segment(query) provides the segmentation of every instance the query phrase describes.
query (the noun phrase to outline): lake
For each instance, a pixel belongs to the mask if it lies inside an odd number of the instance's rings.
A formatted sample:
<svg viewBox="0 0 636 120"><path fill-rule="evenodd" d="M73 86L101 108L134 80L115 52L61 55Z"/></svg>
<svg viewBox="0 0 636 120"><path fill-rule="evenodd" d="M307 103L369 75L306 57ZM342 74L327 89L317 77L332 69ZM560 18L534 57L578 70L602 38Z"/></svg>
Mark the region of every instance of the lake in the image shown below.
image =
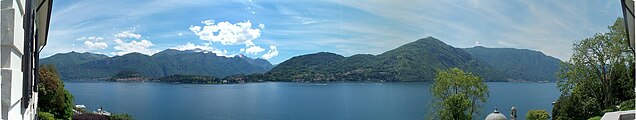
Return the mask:
<svg viewBox="0 0 636 120"><path fill-rule="evenodd" d="M75 96L75 104L82 104L87 106L89 111L93 111L100 107L112 113L129 113L135 118L141 120L154 120L158 119L173 120L208 120L212 119L251 120L387 120L416 120L425 118L427 107L432 99L429 90L430 82L380 83L295 83L273 82L241 84L210 85L204 84L133 83L109 82L79 82L65 81L65 87ZM524 83L488 82L490 93L489 101L481 108L480 120L495 109L493 107L499 107L499 111L508 116L513 105L517 107L519 118L524 119L526 112L530 109L546 109L550 113L552 107L551 103L558 98L559 92L555 83Z"/></svg>

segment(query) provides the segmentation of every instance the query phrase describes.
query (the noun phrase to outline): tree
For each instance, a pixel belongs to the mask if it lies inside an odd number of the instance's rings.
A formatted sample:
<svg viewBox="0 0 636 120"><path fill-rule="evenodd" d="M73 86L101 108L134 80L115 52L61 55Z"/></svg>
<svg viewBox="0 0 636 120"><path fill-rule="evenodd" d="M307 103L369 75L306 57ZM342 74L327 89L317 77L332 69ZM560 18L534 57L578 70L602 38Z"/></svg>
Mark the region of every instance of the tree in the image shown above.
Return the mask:
<svg viewBox="0 0 636 120"><path fill-rule="evenodd" d="M452 68L447 70L438 71L434 83L430 88L433 96L433 110L431 111L431 119L454 120L465 120L472 119L479 113L478 111L482 104L487 101L488 93L489 93L488 88L483 81L481 77L463 71L463 70L456 68Z"/></svg>
<svg viewBox="0 0 636 120"><path fill-rule="evenodd" d="M53 114L56 119L71 119L73 112L73 97L66 89L65 91L64 85L60 78L59 74L56 69L53 65L41 65L38 70L39 70L40 82L38 85L38 92L39 90L38 99L38 105L40 113L45 113ZM48 115L44 114L42 115Z"/></svg>
<svg viewBox="0 0 636 120"><path fill-rule="evenodd" d="M608 27L609 32L605 33L598 33L591 37L576 42L573 46L573 53L570 59L562 64L557 76L559 77L557 81L561 94L554 107L552 116L556 119L585 119L599 115L606 109L614 109L614 106L626 100L634 98L634 50L626 39L626 35L624 29L624 23L622 18L618 18L613 25Z"/></svg>
<svg viewBox="0 0 636 120"><path fill-rule="evenodd" d="M546 120L550 119L549 113L545 110L529 110L526 115L527 120Z"/></svg>
<svg viewBox="0 0 636 120"><path fill-rule="evenodd" d="M46 112L40 112L42 111L38 112L38 120L55 120L55 118L53 114Z"/></svg>

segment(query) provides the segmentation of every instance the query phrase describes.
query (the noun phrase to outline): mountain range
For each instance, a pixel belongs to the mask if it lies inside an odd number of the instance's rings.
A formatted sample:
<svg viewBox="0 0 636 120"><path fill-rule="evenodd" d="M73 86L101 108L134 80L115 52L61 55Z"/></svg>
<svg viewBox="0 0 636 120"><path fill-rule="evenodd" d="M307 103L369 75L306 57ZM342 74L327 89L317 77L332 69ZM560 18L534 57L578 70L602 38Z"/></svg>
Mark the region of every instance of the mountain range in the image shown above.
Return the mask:
<svg viewBox="0 0 636 120"><path fill-rule="evenodd" d="M155 78L164 77L174 75L204 75L222 78L230 75L243 74L265 73L274 66L266 60L262 59L254 59L239 55L232 57L217 56L215 53L198 50L187 50L183 51L171 49L167 49L151 56L138 53L131 53L119 56L109 57L105 55L90 53L83 53L73 52L56 54L40 60L40 64L54 64L58 69L63 79L96 79L112 77L120 72L131 71L138 73L146 77Z"/></svg>
<svg viewBox="0 0 636 120"><path fill-rule="evenodd" d="M561 61L553 57L548 56L536 51L520 49L502 48L487 48L479 46L478 47L461 49L448 45L437 39L432 37L427 37L401 46L397 48L378 55L360 54L346 57L333 53L324 52L298 56L285 61L278 65L268 72L263 75L266 79L286 81L339 81L343 80L350 81L428 81L433 80L437 71L452 68L459 68L477 75L481 76L488 81L555 81L556 78L554 74L558 69Z"/></svg>
<svg viewBox="0 0 636 120"><path fill-rule="evenodd" d="M183 51L168 49L150 56L138 53L132 53L120 56L111 57L90 53L80 53L74 52L58 54L41 60L40 64L56 64L63 78L68 79L89 79L110 77L121 71L132 71L137 72L146 77L155 78L177 75L202 75L223 78L227 80L256 81L294 81L303 82L310 81L314 82L319 81L428 81L433 80L437 71L456 67L483 77L487 81L556 81L555 73L559 68L560 60L537 51L524 49L502 48L489 48L478 46L471 48L457 48L449 45L433 37L426 37L406 44L378 55L364 54L358 54L347 57L334 53L324 52L295 56L275 66L263 59L254 59L243 56L228 57L218 56L214 53L197 50L191 50Z"/></svg>

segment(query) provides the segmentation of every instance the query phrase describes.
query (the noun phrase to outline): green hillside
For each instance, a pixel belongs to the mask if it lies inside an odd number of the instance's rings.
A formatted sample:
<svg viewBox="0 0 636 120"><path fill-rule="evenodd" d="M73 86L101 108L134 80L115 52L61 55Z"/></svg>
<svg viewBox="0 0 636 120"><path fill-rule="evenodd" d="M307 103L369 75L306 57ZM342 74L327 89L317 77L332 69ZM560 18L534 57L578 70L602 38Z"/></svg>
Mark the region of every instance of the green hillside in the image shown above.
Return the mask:
<svg viewBox="0 0 636 120"><path fill-rule="evenodd" d="M479 62L462 49L456 48L446 44L433 37L428 37L407 44L379 55L360 54L349 57L345 57L332 53L320 52L322 53L311 54L294 57L278 65L265 75L270 76L272 80L289 81L338 81L342 80L353 81L428 81L433 79L435 71L455 67L460 68L481 75L490 80L501 80L498 72L485 64Z"/></svg>
<svg viewBox="0 0 636 120"><path fill-rule="evenodd" d="M489 48L479 46L471 48L465 48L464 50L471 54L475 58L486 63L494 68L503 72L504 78L512 80L542 81L555 81L556 79L555 73L558 71L560 62L562 62L559 59L549 56L537 51L528 50L524 49L504 48Z"/></svg>
<svg viewBox="0 0 636 120"><path fill-rule="evenodd" d="M217 77L221 78L232 75L262 73L269 71L274 66L264 59L254 59L241 56L229 57L219 56L210 52L194 52L197 50L180 51L178 50L168 49L150 56L138 53L131 53L120 56L110 57L103 55L88 53L77 53L73 52L61 54L57 54L47 58L41 59L40 64L52 64L57 65L61 75L64 79L95 79L111 77L122 71L128 71L137 72L146 77L153 78L157 78L179 74L194 75L201 75Z"/></svg>

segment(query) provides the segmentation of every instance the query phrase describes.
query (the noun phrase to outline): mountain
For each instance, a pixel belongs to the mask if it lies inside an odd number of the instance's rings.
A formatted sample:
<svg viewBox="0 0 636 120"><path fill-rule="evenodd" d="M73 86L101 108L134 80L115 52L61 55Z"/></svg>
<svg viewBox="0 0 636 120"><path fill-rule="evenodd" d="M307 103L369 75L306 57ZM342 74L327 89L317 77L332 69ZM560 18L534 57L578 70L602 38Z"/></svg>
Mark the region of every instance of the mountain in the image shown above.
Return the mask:
<svg viewBox="0 0 636 120"><path fill-rule="evenodd" d="M432 37L427 37L401 46L378 55L363 54L359 54L347 57L333 53L323 52L298 56L292 58L281 63L265 74L260 74L252 76L247 76L244 78L259 79L267 79L277 81L430 81L434 79L436 71L456 67L483 77L486 81L512 81L516 80L539 81L554 81L554 74L558 68L559 60L536 51L504 48L500 49L483 48L473 48L461 49L448 45L437 39Z"/></svg>
<svg viewBox="0 0 636 120"><path fill-rule="evenodd" d="M428 37L404 45L379 55L361 54L345 57L337 54L324 52L298 56L283 62L264 75L274 80L289 81L338 81L342 80L355 81L429 81L434 79L436 71L456 67L483 76L487 79L492 80L501 80L500 73L484 63L480 62L464 50L450 46L433 37Z"/></svg>
<svg viewBox="0 0 636 120"><path fill-rule="evenodd" d="M500 79L496 70L493 69L483 63L479 62L464 50L448 45L437 39L432 37L427 37L404 45L392 50L386 52L379 55L385 63L391 63L384 65L389 65L389 70L397 72L398 76L401 81L415 81L430 80L434 79L435 74L438 70L442 70L454 67L483 76L485 79L494 80Z"/></svg>
<svg viewBox="0 0 636 120"><path fill-rule="evenodd" d="M48 59L43 59L39 62L42 63L47 63L54 64L60 66L68 66L80 64L85 63L91 61L108 58L108 56L99 54L89 53L88 52L82 53L75 52L73 51L74 52L64 53L59 53L47 58Z"/></svg>
<svg viewBox="0 0 636 120"><path fill-rule="evenodd" d="M505 78L515 80L540 81L555 81L556 79L555 73L557 72L560 66L560 60L556 58L546 55L538 51L527 50L525 49L503 48L488 48L480 46L477 46L472 48L465 48L464 50L471 54L472 56L480 61L482 61L496 69L502 71L505 76Z"/></svg>
<svg viewBox="0 0 636 120"><path fill-rule="evenodd" d="M157 78L175 75L201 75L217 77L221 78L227 76L241 74L246 74L263 73L268 71L274 66L266 60L262 59L254 59L243 56L228 57L218 56L211 52L196 50L191 50L181 51L172 49L168 49L150 56L138 53L131 53L120 56L109 57L104 55L89 53L78 53L74 52L58 54L40 60L40 64L54 64L58 69L63 79L87 79L106 78L111 77L122 71L139 72L143 77Z"/></svg>

